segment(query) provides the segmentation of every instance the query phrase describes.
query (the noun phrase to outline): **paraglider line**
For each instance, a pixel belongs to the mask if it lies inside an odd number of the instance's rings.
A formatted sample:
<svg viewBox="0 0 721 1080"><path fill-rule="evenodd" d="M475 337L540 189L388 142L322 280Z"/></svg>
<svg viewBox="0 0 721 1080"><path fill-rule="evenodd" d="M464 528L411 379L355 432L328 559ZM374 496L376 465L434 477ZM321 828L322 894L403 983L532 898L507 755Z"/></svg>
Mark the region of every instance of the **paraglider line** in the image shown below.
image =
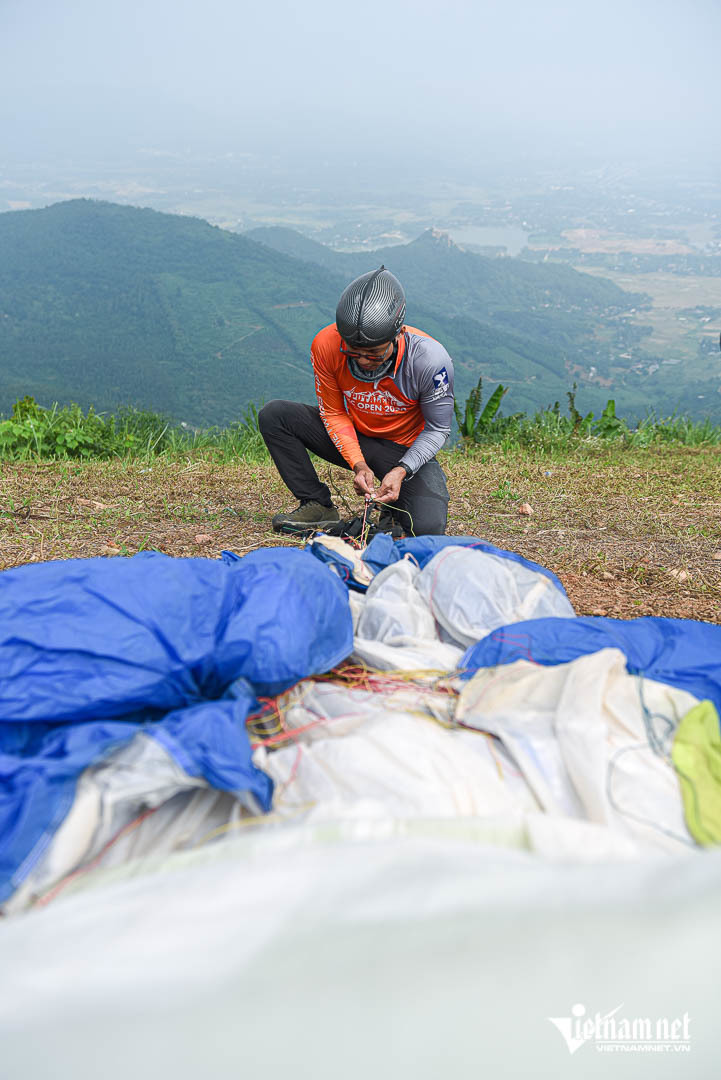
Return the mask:
<svg viewBox="0 0 721 1080"><path fill-rule="evenodd" d="M539 661L535 660L531 652L530 643L532 639L530 634L525 633L513 636L513 634L503 630L496 630L489 635L491 640L516 647L522 655L516 657L513 659L524 659L537 666L544 666ZM505 662L513 662L509 660Z"/></svg>
<svg viewBox="0 0 721 1080"><path fill-rule="evenodd" d="M692 848L697 847L696 843L687 836L683 836L661 825L652 819L623 808L614 797L612 789L612 776L617 766L617 759L628 753L649 750L648 744L643 743L634 746L622 747L612 756L607 767L606 782L606 794L611 805L616 812L627 818Z"/></svg>
<svg viewBox="0 0 721 1080"><path fill-rule="evenodd" d="M57 897L72 880L85 874L96 868L110 849L125 835L132 831L146 819L157 811L160 806L148 808L132 821L124 826L107 842L96 856L89 863L78 868L63 878L46 894L36 900L34 906L45 906Z"/></svg>

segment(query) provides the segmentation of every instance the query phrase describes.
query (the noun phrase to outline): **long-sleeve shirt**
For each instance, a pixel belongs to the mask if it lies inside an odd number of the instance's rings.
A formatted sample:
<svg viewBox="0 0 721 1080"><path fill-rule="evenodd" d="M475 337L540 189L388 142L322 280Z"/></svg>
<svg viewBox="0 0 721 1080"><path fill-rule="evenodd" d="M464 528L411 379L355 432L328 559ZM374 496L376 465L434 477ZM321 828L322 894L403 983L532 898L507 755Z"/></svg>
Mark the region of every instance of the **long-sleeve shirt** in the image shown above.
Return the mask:
<svg viewBox="0 0 721 1080"><path fill-rule="evenodd" d="M407 447L399 462L412 475L436 454L450 434L453 415L453 362L443 346L421 330L406 325L398 339L398 349L394 371L374 382L365 382L354 377L341 350L341 338L334 323L317 333L310 348L320 414L331 439L351 468L363 458L356 433L390 440Z"/></svg>

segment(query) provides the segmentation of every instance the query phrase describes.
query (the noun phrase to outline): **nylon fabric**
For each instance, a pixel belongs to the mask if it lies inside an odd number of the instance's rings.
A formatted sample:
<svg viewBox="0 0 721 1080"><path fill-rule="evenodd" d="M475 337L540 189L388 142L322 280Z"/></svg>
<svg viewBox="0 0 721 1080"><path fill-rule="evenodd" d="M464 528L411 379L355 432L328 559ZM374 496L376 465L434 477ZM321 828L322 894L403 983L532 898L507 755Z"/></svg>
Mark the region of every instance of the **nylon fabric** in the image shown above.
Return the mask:
<svg viewBox="0 0 721 1080"><path fill-rule="evenodd" d="M685 691L626 673L624 656L618 649L605 649L550 668L521 660L495 670L481 669L464 685L455 714L457 720L497 736L520 769L546 814L557 819L573 818L592 822L621 839L630 857L655 850L678 854L694 847L685 824L677 779L669 756L657 752L657 738L648 739L650 716L659 738L672 729L697 700Z"/></svg>
<svg viewBox="0 0 721 1080"><path fill-rule="evenodd" d="M522 563L470 547L447 545L425 564L416 581L416 588L428 606L431 615L458 645L468 646L481 639L498 626L527 619L552 615L565 618L575 618L575 613L569 601L544 574Z"/></svg>
<svg viewBox="0 0 721 1080"><path fill-rule="evenodd" d="M461 663L468 678L478 669L511 663L521 658L543 665L557 665L609 647L619 649L626 657L628 671L686 690L700 700L709 698L721 712L721 626L692 620L646 617L630 620L585 616L572 619L545 618L516 623L496 630L466 652Z"/></svg>
<svg viewBox="0 0 721 1080"><path fill-rule="evenodd" d="M408 556L412 557L422 569L442 549L449 546L469 547L516 563L542 575L550 580L565 597L565 590L559 578L549 569L514 552L499 548L477 537L427 535L407 538L394 542L389 535L376 535L363 553L363 560L372 569L377 572L387 566Z"/></svg>
<svg viewBox="0 0 721 1080"><path fill-rule="evenodd" d="M676 732L671 754L680 781L686 820L690 832L699 844L706 846L721 844L721 735L719 731L719 715L710 701L703 701L688 711L681 721Z"/></svg>
<svg viewBox="0 0 721 1080"><path fill-rule="evenodd" d="M253 765L244 721L256 694L275 694L307 676L333 667L352 651L352 622L345 586L308 552L276 548L255 552L242 559L173 559L157 553L126 559L89 559L31 565L0 574L0 900L7 898L44 853L71 806L80 774L143 731L152 735L188 774L219 790L251 795L262 809L269 807L272 785ZM231 698L218 700L232 686Z"/></svg>
<svg viewBox="0 0 721 1080"><path fill-rule="evenodd" d="M51 850L56 831L73 804L79 778L86 769L105 760L132 741L141 732L158 742L186 774L186 788L193 788L193 778L219 790L229 792L257 811L269 811L274 787L268 776L255 766L244 722L254 698L248 693L242 699L204 703L172 712L156 723L144 724L133 719L57 725L39 739L33 737L41 725L24 725L31 737L24 754L0 754L0 903L6 900ZM155 788L150 777L146 787L150 806L159 789L157 776ZM0 740L5 732L0 727Z"/></svg>
<svg viewBox="0 0 721 1080"><path fill-rule="evenodd" d="M325 669L348 646L351 615L367 642L401 657L411 637L437 666L447 632L432 615L443 591L434 569L461 567L484 604L485 567L529 579L560 606L568 602L559 581L544 568L470 538L422 537L397 544L378 536L359 562L337 543L322 545L335 570L310 553L275 549L257 557L176 561L177 573L156 559L116 560L91 580L81 573L63 593L23 587L40 568L0 575L0 612L11 610L8 580L22 622L0 639L3 678L38 679L27 719L0 721L0 839L16 844L6 870L26 890L41 888L98 848L138 808L178 791L98 863L68 881L61 898L24 917L0 918L0 1033L3 1068L14 1076L45 1076L49 1060L56 1080L105 1080L146 1075L149 1065L180 1080L219 1071L288 1077L299 1063L317 1080L389 1072L416 1080L436 1080L437 1074L605 1078L610 1070L598 1038L570 1054L563 1026L618 1013L625 1024L691 1025L692 1071L707 1077L717 1072L715 956L720 943L721 852L699 850L671 761L672 737L694 713L703 718L703 747L694 724L688 746L719 756L718 719L706 699L719 692L720 627L679 620L544 618L505 624L465 652L477 661L474 676L344 670L332 679L302 678L251 729L272 736L247 758L245 719L259 688ZM124 673L135 704L148 686L158 700L193 699L162 713L158 704L107 717L43 719L52 672L39 655L47 615L56 672L69 683L70 662L81 665L80 705L99 668L109 674L100 696L109 708L120 708ZM677 1076L677 1053L614 1054L614 1076ZM718 803L707 811L705 778L685 761L707 835L718 825ZM366 564L376 574L366 593L350 592L337 574L366 576ZM265 807L274 780L272 816L248 818L230 797ZM80 614L110 611L100 640ZM130 575L104 594L102 575ZM68 814L82 761L92 761ZM69 618L73 648L63 648L62 619ZM201 847L171 850L183 832ZM521 592L511 617L524 617ZM20 685L5 700L24 701Z"/></svg>
<svg viewBox="0 0 721 1080"><path fill-rule="evenodd" d="M0 721L75 721L125 715L139 708L155 715L219 696L233 679L243 676L262 694L278 692L312 671L330 668L351 650L352 629L344 589L309 553L273 547L251 553L235 564L207 559L174 559L157 553L126 559L94 559L50 562L6 571L0 578Z"/></svg>
<svg viewBox="0 0 721 1080"><path fill-rule="evenodd" d="M441 640L436 622L418 587L419 569L412 561L404 559L385 568L376 575L357 607L353 656L373 668L386 669L452 671L462 656L462 649L452 642Z"/></svg>

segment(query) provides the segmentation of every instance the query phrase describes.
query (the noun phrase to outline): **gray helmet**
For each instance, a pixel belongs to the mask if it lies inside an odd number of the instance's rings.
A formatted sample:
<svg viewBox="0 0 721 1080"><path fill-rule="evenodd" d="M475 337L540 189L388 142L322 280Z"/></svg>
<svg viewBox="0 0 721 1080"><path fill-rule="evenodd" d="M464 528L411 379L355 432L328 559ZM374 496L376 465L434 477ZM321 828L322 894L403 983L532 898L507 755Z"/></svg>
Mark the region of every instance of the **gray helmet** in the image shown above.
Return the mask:
<svg viewBox="0 0 721 1080"><path fill-rule="evenodd" d="M349 345L359 347L373 347L391 341L400 331L404 322L406 310L405 294L401 284L391 272L382 266L377 270L364 274L350 283L341 295L336 312L336 326L341 337Z"/></svg>

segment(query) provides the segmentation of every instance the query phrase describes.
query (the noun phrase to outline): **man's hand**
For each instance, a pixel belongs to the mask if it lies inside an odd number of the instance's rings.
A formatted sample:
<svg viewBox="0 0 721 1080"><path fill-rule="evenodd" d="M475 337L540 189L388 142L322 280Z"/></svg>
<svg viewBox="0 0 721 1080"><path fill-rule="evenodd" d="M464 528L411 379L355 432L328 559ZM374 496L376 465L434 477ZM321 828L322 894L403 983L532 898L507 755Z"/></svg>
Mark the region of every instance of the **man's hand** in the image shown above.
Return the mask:
<svg viewBox="0 0 721 1080"><path fill-rule="evenodd" d="M353 466L354 475L354 488L357 494L369 496L375 498L375 478L373 473L365 461L362 460Z"/></svg>
<svg viewBox="0 0 721 1080"><path fill-rule="evenodd" d="M404 466L397 466L388 472L383 479L381 486L375 497L376 501L394 503L399 498L401 485L407 474Z"/></svg>

